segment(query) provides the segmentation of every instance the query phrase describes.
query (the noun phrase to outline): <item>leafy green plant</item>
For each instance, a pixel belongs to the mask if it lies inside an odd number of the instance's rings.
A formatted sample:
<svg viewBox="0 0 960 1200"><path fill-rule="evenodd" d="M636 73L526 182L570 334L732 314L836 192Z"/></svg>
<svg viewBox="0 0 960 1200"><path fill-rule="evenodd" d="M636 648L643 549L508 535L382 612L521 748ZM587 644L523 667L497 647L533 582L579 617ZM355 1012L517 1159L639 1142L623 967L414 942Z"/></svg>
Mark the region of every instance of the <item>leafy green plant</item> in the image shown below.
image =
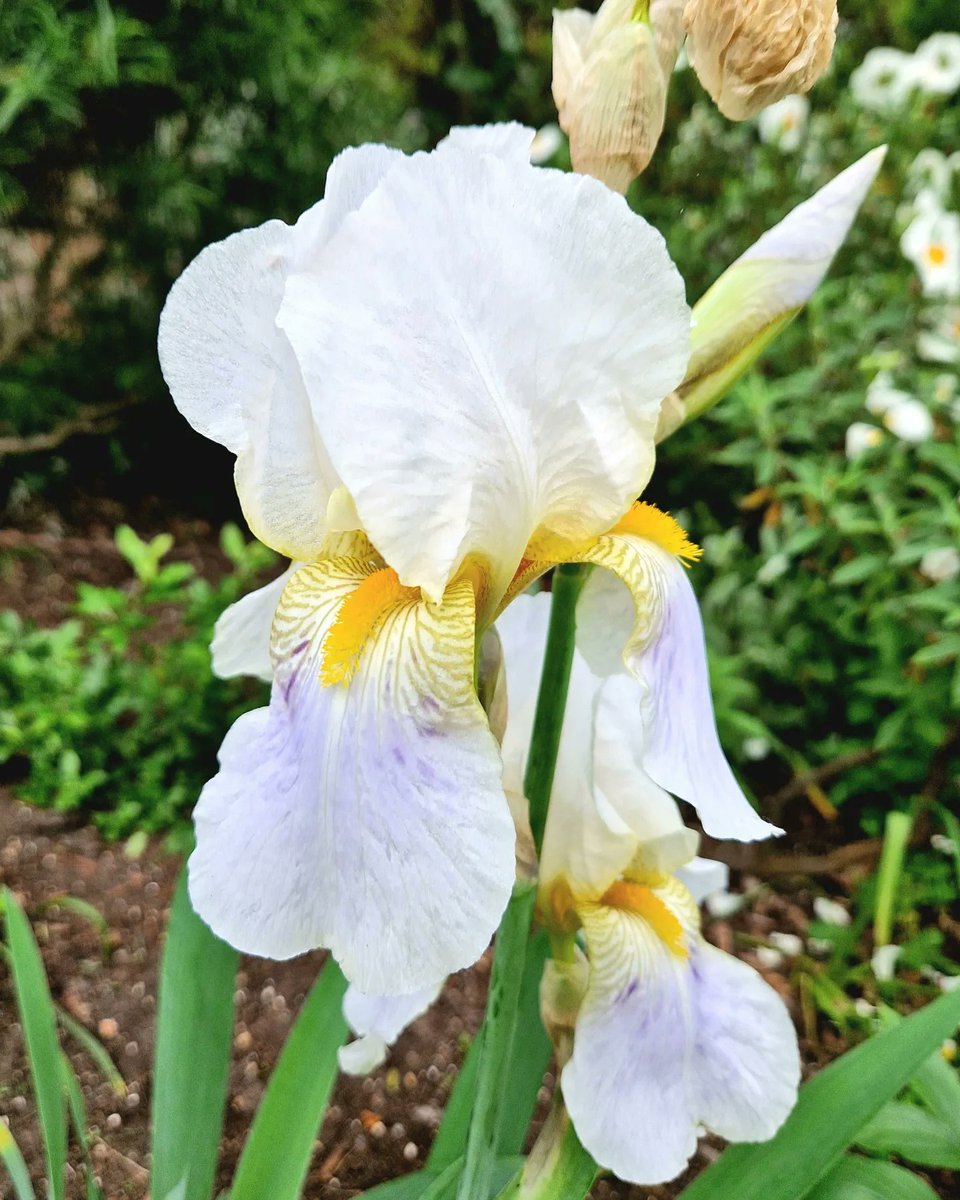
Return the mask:
<svg viewBox="0 0 960 1200"><path fill-rule="evenodd" d="M262 691L249 681L222 681L211 675L209 647L214 621L225 606L251 587L256 576L274 557L257 543L245 544L234 527L226 528L220 541L234 568L216 585L199 578L189 563L164 561L173 544L167 534L144 543L128 527L120 527L116 542L133 569L135 578L126 588L80 585L74 617L53 630L32 628L14 613L0 613L0 763L24 758L30 770L16 790L28 802L62 811L85 810L108 837L126 837L138 832L168 831L183 823L214 763L216 750L230 719L255 703Z"/></svg>

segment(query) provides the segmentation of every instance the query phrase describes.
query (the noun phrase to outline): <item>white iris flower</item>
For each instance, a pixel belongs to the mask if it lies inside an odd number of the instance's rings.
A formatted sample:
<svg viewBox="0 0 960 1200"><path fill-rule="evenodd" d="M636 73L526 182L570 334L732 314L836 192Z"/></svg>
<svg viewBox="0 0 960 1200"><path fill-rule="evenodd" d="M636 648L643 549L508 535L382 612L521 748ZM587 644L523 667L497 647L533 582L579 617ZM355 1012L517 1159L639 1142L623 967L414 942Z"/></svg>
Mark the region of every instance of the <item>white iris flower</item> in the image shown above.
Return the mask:
<svg viewBox="0 0 960 1200"><path fill-rule="evenodd" d="M276 603L270 645L273 685L270 706L240 717L220 748L220 772L205 786L195 812L197 846L189 863L193 906L217 933L242 950L278 958L327 945L352 981L367 992L414 991L477 959L500 920L514 880L514 828L503 792L499 750L474 687L475 644L509 598L557 561L595 561L621 572L640 593L634 653L646 646L649 610L643 549L658 532L632 503L651 477L659 405L685 375L690 321L683 285L659 234L598 181L530 166L531 130L511 125L454 131L433 153L408 156L379 145L347 150L331 166L324 198L291 226L274 220L204 250L175 284L162 316L159 355L176 404L195 428L234 451L238 492L249 526L262 541L301 564L286 581L222 620L233 629ZM263 646L257 642L256 672L267 674ZM744 802L756 837L767 830Z"/></svg>

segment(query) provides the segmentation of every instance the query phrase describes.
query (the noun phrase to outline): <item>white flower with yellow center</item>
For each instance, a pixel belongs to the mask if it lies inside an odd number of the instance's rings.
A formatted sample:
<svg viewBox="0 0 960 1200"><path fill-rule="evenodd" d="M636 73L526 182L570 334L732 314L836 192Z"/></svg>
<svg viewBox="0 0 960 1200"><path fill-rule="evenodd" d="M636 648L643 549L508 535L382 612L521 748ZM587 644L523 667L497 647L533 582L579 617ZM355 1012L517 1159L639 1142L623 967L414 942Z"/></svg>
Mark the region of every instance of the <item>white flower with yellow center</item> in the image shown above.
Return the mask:
<svg viewBox="0 0 960 1200"><path fill-rule="evenodd" d="M960 34L952 32L937 32L920 44L914 56L914 69L917 86L930 93L949 96L960 90Z"/></svg>
<svg viewBox="0 0 960 1200"><path fill-rule="evenodd" d="M759 136L763 142L775 145L781 151L789 153L798 149L802 142L809 117L810 104L806 97L801 95L789 95L762 110L757 119Z"/></svg>
<svg viewBox="0 0 960 1200"><path fill-rule="evenodd" d="M934 420L930 411L924 403L912 396L891 405L883 415L883 422L887 429L902 441L913 444L919 444L933 437L935 430Z"/></svg>
<svg viewBox="0 0 960 1200"><path fill-rule="evenodd" d="M897 49L886 47L877 47L869 50L862 62L852 73L850 83L853 98L860 107L880 112L897 111L905 106L916 83L913 57Z"/></svg>
<svg viewBox="0 0 960 1200"><path fill-rule="evenodd" d="M953 212L926 210L918 213L901 237L901 250L905 257L913 263L920 277L922 291L925 296L953 298L960 296L960 215Z"/></svg>
<svg viewBox="0 0 960 1200"><path fill-rule="evenodd" d="M549 964L543 990L547 1023L563 1022L551 999L572 989L572 1049L559 1040L562 1094L578 1136L593 1158L624 1180L652 1185L678 1176L694 1153L700 1126L733 1141L761 1141L772 1136L793 1107L800 1075L795 1031L781 1000L752 969L702 940L697 900L726 881L694 858L699 837L684 826L675 802L663 788L661 751L665 735L688 754L690 742L717 745L700 628L692 591L679 562L658 549L650 554L651 571L658 575L671 633L681 621L689 635L676 639L661 634L636 677L625 674L611 650L629 618L630 598L620 583L600 572L589 579L578 609L578 644L540 864L539 913L567 963ZM505 783L514 795L522 777L536 697L536 669L544 650L548 604L544 595L520 599L497 623L504 649L510 715L504 741ZM717 747L708 772L693 771L684 793L719 836L743 836L743 800L723 783L731 774Z"/></svg>
<svg viewBox="0 0 960 1200"><path fill-rule="evenodd" d="M845 435L845 453L848 459L853 460L859 458L869 450L876 447L882 442L884 435L882 430L866 422L854 422L848 428Z"/></svg>
<svg viewBox="0 0 960 1200"><path fill-rule="evenodd" d="M280 958L325 945L366 992L413 991L477 959L498 924L514 879L514 829L502 789L500 753L475 690L475 644L501 607L534 576L565 557L603 562L644 584L634 547L647 526L630 506L650 477L660 402L683 379L690 321L681 282L659 234L598 181L530 166L531 130L501 126L455 130L435 152L408 157L379 145L344 151L329 171L325 198L291 226L275 220L203 250L173 288L161 321L160 358L176 404L196 428L234 451L239 498L253 533L300 565L286 581L223 620L234 629L276 603L270 647L273 682L270 706L240 717L220 748L220 772L205 786L195 813L197 845L190 862L190 895L199 914L226 940L246 951ZM641 598L636 648L646 642L649 600ZM266 674L262 646L254 667Z"/></svg>

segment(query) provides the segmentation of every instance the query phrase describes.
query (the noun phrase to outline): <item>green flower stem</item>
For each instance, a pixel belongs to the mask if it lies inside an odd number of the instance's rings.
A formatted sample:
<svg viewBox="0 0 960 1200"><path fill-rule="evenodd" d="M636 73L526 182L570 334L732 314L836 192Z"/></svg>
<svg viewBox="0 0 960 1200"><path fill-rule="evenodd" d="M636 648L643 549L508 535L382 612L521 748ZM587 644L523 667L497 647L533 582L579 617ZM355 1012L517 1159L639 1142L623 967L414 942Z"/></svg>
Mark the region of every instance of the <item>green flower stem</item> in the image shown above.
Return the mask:
<svg viewBox="0 0 960 1200"><path fill-rule="evenodd" d="M516 1026L519 994L536 897L535 882L518 882L498 931L485 1020L482 1028L475 1097L463 1166L456 1195L458 1200L484 1200L488 1196L497 1155L496 1136L497 1115L509 1085L509 1057ZM530 804L531 823L538 853L541 847L554 776L574 650L576 602L585 577L585 567L574 564L558 566L554 574L550 621L524 786Z"/></svg>
<svg viewBox="0 0 960 1200"><path fill-rule="evenodd" d="M508 1059L515 1032L519 996L536 894L533 882L520 882L516 886L497 934L485 1020L481 1031L480 1060L477 1074L475 1099L468 1135L463 1167L456 1195L458 1200L484 1200L489 1195L493 1171L497 1156L497 1117L510 1083Z"/></svg>
<svg viewBox="0 0 960 1200"><path fill-rule="evenodd" d="M583 1200L595 1181L599 1172L598 1166L582 1145L558 1096L524 1167L497 1196L495 1200Z"/></svg>
<svg viewBox="0 0 960 1200"><path fill-rule="evenodd" d="M586 567L581 564L563 564L556 568L553 576L551 609L544 663L542 671L528 760L524 780L524 789L529 805L530 823L538 855L541 850L554 777L575 645L575 613L577 600L586 577Z"/></svg>

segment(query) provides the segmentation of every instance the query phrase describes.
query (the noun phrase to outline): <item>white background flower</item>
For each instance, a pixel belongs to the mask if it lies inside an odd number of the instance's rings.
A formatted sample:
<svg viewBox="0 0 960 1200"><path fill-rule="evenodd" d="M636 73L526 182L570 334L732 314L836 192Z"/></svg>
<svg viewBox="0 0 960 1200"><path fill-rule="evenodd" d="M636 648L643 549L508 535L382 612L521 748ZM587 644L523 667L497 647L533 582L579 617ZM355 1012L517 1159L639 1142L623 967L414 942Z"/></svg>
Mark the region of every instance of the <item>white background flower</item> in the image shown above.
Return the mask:
<svg viewBox="0 0 960 1200"><path fill-rule="evenodd" d="M960 34L951 32L939 32L932 35L919 46L914 56L914 73L917 84L925 91L946 96L954 94L960 87Z"/></svg>
<svg viewBox="0 0 960 1200"><path fill-rule="evenodd" d="M757 118L759 134L762 141L773 144L785 152L793 152L800 146L805 133L810 110L810 104L806 97L801 95L790 95L764 109Z"/></svg>
<svg viewBox="0 0 960 1200"><path fill-rule="evenodd" d="M924 211L917 215L901 236L901 250L917 269L924 295L933 297L960 298L960 215L953 212Z"/></svg>
<svg viewBox="0 0 960 1200"><path fill-rule="evenodd" d="M862 62L851 75L850 84L853 98L861 107L880 112L896 110L904 106L915 84L914 68L911 56L897 49L885 47L879 47L869 50Z"/></svg>

